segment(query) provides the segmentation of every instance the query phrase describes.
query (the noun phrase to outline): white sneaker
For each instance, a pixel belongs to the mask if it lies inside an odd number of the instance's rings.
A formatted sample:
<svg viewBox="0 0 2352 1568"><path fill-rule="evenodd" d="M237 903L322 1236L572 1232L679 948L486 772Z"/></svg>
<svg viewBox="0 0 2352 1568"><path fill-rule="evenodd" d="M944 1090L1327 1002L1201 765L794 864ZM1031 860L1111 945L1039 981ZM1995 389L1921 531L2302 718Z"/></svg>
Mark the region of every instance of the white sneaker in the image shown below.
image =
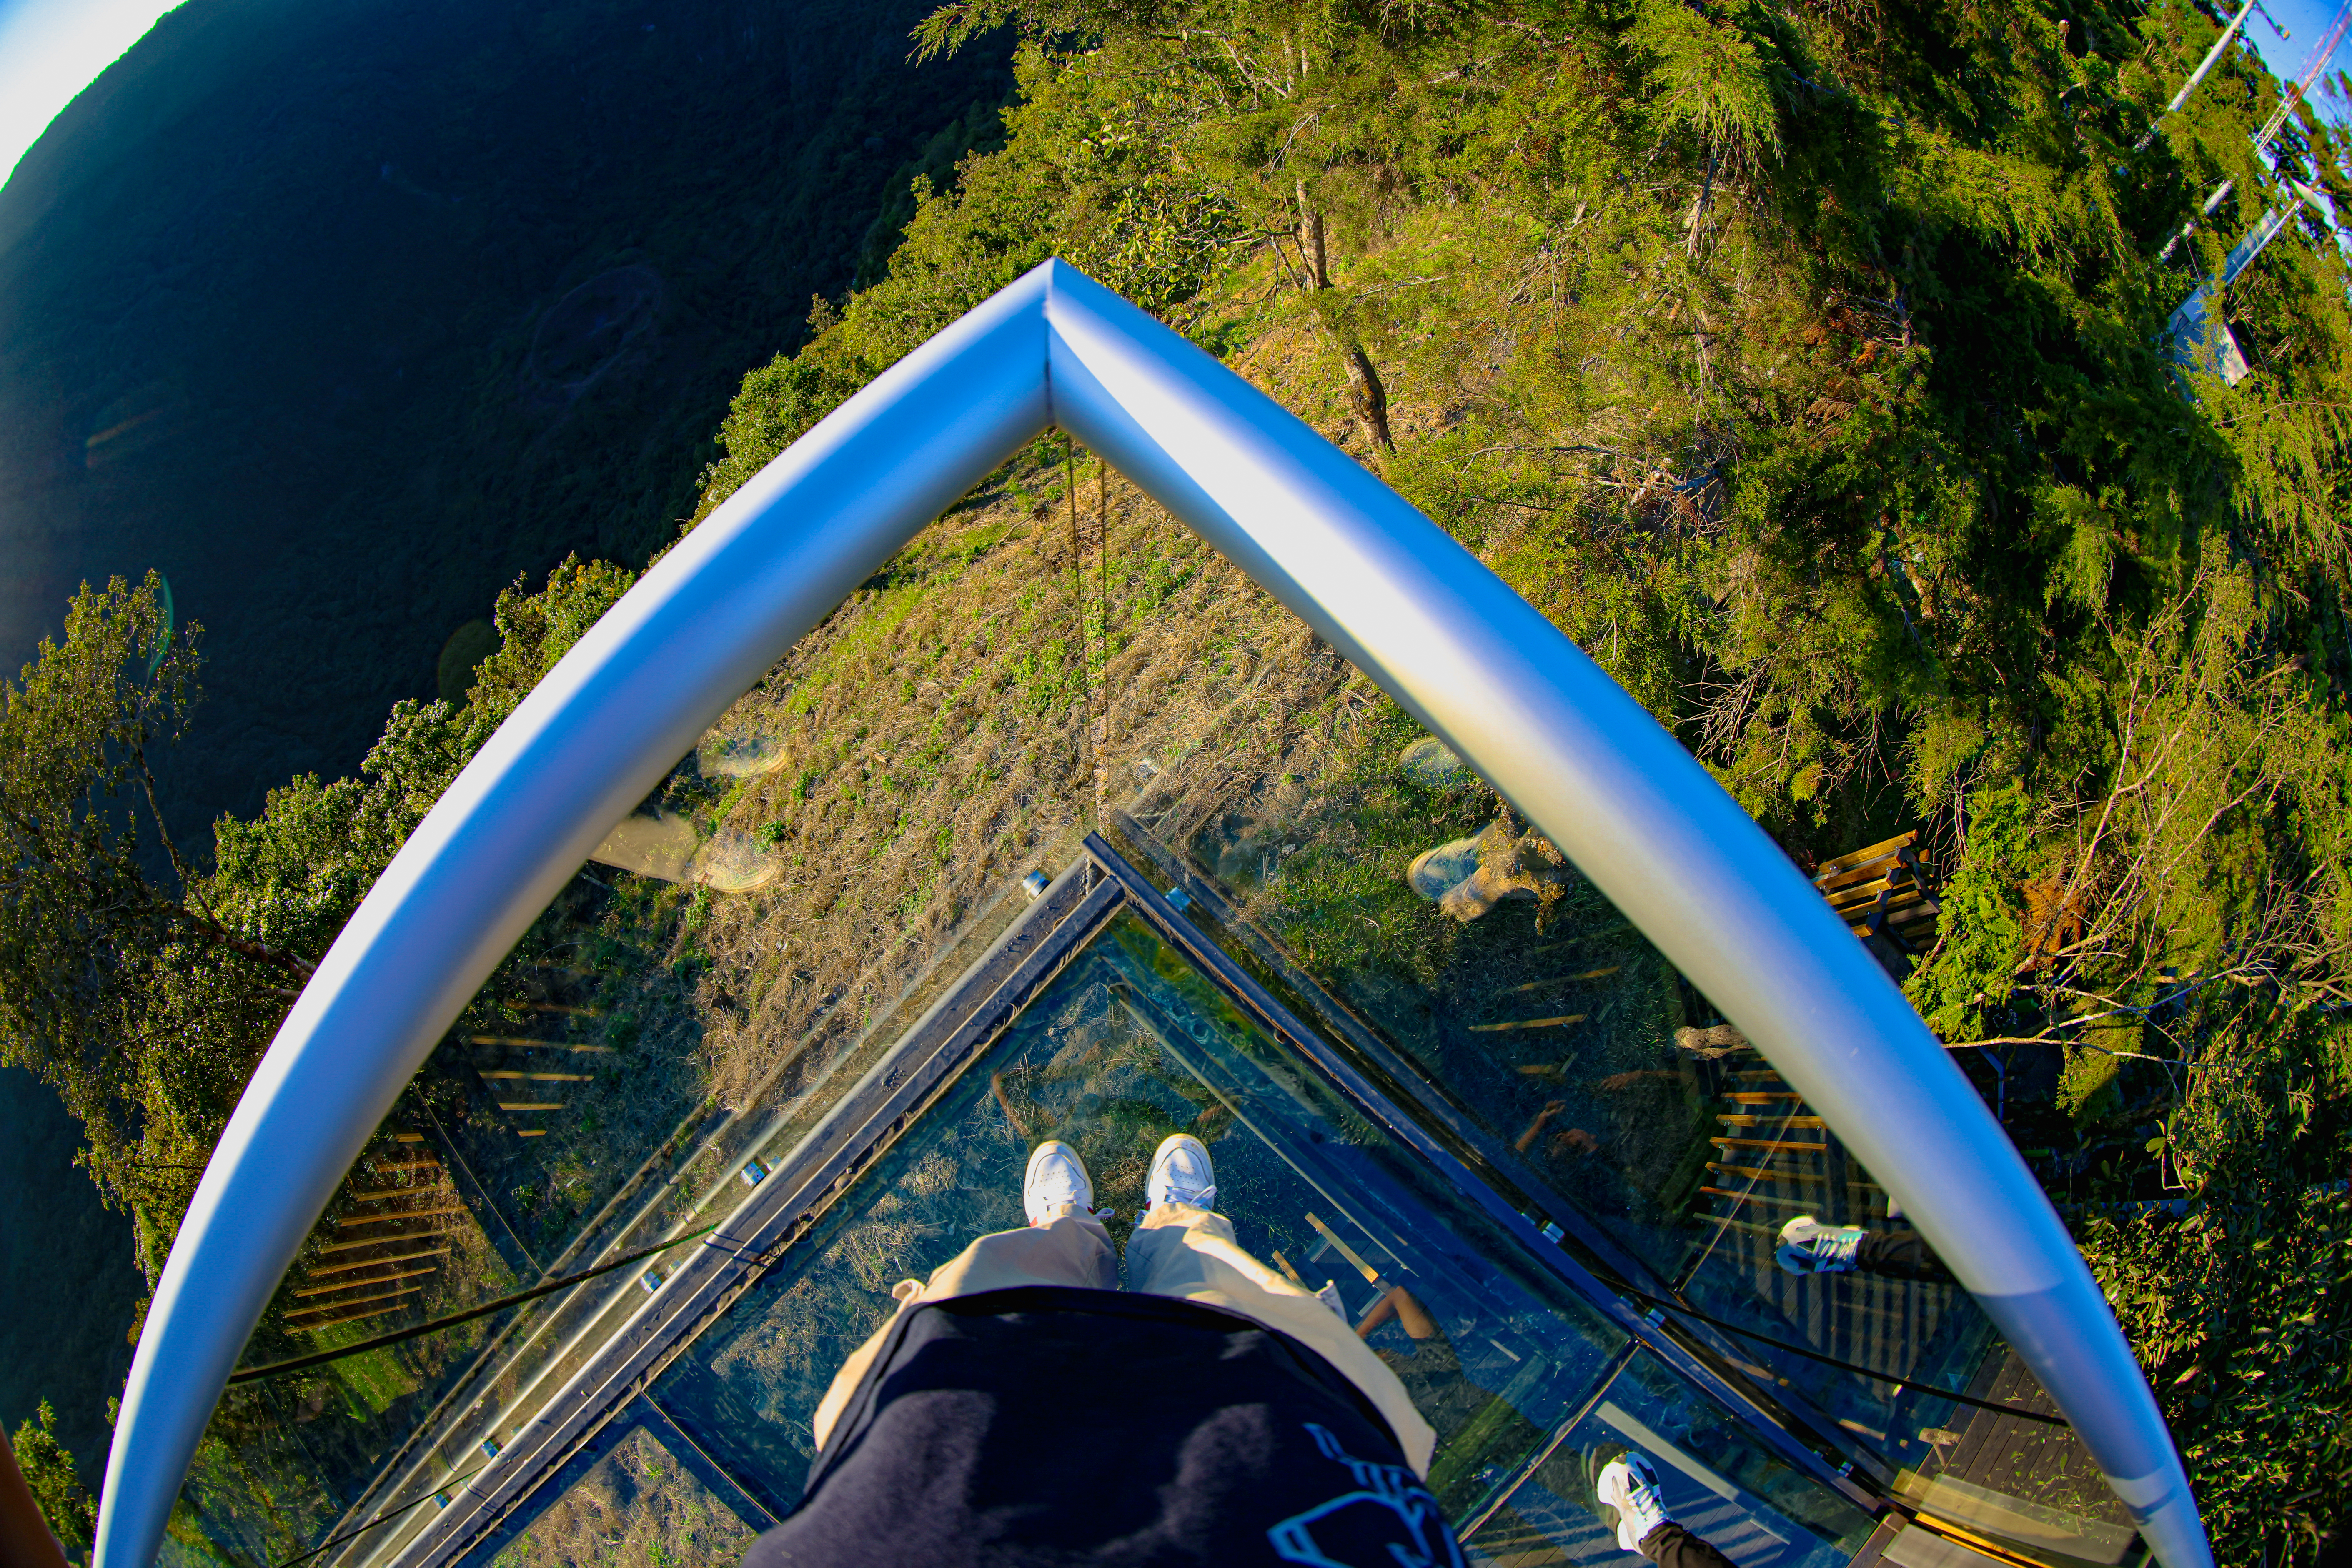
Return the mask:
<svg viewBox="0 0 2352 1568"><path fill-rule="evenodd" d="M1213 1163L1204 1144L1190 1134L1171 1134L1158 1146L1148 1174L1146 1187L1147 1207L1155 1207L1167 1202L1209 1209L1213 1206L1216 1194Z"/></svg>
<svg viewBox="0 0 2352 1568"><path fill-rule="evenodd" d="M1659 1526L1672 1521L1666 1510L1654 1467L1645 1455L1630 1449L1605 1466L1598 1478L1597 1490L1605 1516L1613 1515L1618 1543L1624 1551L1639 1552L1641 1541Z"/></svg>
<svg viewBox="0 0 2352 1568"><path fill-rule="evenodd" d="M1803 1215L1790 1220L1780 1230L1776 1256L1780 1268L1793 1275L1853 1272L1857 1266L1858 1247L1866 1231L1859 1227L1824 1226L1812 1215Z"/></svg>
<svg viewBox="0 0 2352 1568"><path fill-rule="evenodd" d="M1024 1173L1023 1193L1025 1214L1031 1226L1044 1226L1075 1209L1091 1213L1093 1194L1091 1179L1075 1148L1058 1140L1048 1140L1032 1152Z"/></svg>

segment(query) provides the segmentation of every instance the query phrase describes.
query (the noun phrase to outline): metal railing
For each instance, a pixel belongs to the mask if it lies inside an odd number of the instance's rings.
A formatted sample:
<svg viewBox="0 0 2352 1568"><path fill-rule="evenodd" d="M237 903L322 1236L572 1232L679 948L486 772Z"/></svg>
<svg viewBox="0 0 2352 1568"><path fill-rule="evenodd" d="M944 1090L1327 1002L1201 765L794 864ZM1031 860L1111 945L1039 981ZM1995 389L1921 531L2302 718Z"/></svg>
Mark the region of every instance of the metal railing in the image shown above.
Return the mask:
<svg viewBox="0 0 2352 1568"><path fill-rule="evenodd" d="M1199 349L1058 260L1028 273L885 373L763 469L658 563L556 666L477 755L410 837L320 963L254 1075L196 1191L157 1288L122 1401L101 1503L96 1568L145 1568L209 1415L276 1283L362 1146L463 1005L586 855L740 695L936 515L1049 425L1069 431L1235 563L1482 773L1719 1006L1890 1189L2064 1411L2167 1568L2202 1568L2212 1561L2180 1461L2139 1367L2061 1221L2004 1134L1895 987L1762 831L1645 710L1488 568L1320 435Z"/></svg>

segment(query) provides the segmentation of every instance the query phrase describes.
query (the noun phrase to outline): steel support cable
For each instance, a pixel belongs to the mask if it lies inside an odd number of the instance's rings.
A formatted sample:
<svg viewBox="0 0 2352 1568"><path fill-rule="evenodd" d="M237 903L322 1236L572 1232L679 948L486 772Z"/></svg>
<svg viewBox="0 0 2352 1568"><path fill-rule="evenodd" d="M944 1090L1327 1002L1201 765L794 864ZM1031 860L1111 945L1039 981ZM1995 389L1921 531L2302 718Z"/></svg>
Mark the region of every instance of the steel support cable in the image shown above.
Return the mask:
<svg viewBox="0 0 2352 1568"><path fill-rule="evenodd" d="M343 1346L236 1372L227 1380L231 1386L319 1365L405 1341L490 1314L510 1306L522 1304L682 1245L717 1229L723 1220L672 1240L642 1248L604 1263L461 1311Z"/></svg>
<svg viewBox="0 0 2352 1568"><path fill-rule="evenodd" d="M1894 1374L1874 1371L1701 1312L1686 1305L1654 1297L1618 1281L1611 1287L1621 1294L1661 1310L1685 1316L1755 1342L1865 1377L1978 1408L2048 1425L2072 1428L2064 1418L2000 1404Z"/></svg>

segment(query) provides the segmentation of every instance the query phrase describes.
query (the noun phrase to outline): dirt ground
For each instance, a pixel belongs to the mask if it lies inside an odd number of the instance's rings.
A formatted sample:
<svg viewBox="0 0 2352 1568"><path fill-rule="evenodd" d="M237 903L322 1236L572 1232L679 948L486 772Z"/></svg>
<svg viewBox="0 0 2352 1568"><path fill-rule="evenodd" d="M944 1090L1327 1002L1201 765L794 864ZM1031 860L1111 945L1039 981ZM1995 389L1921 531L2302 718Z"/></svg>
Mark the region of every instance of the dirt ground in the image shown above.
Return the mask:
<svg viewBox="0 0 2352 1568"><path fill-rule="evenodd" d="M496 1557L493 1568L697 1568L737 1563L757 1533L706 1489L650 1434L640 1426L538 1517L529 1531Z"/></svg>

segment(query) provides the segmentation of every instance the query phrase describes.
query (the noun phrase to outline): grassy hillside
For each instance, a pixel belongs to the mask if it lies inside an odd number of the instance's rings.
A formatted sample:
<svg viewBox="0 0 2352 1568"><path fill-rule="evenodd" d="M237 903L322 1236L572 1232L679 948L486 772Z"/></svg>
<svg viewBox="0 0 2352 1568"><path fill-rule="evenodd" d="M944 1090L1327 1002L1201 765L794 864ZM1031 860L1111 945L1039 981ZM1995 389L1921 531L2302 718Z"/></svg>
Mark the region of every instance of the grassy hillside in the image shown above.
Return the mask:
<svg viewBox="0 0 2352 1568"><path fill-rule="evenodd" d="M915 0L650 5L599 0L368 0L330 7L197 0L174 11L67 110L0 191L0 659L13 675L80 582L163 572L180 616L209 626L207 721L173 758L163 796L177 829L194 838L220 810L252 815L273 780L355 770L395 699L437 695L438 655L520 571L540 578L571 551L640 562L689 511L712 430L744 365L796 341L812 294L847 287L885 206L906 189L933 141L990 118L1012 88L1001 45L932 72L906 60Z"/></svg>

